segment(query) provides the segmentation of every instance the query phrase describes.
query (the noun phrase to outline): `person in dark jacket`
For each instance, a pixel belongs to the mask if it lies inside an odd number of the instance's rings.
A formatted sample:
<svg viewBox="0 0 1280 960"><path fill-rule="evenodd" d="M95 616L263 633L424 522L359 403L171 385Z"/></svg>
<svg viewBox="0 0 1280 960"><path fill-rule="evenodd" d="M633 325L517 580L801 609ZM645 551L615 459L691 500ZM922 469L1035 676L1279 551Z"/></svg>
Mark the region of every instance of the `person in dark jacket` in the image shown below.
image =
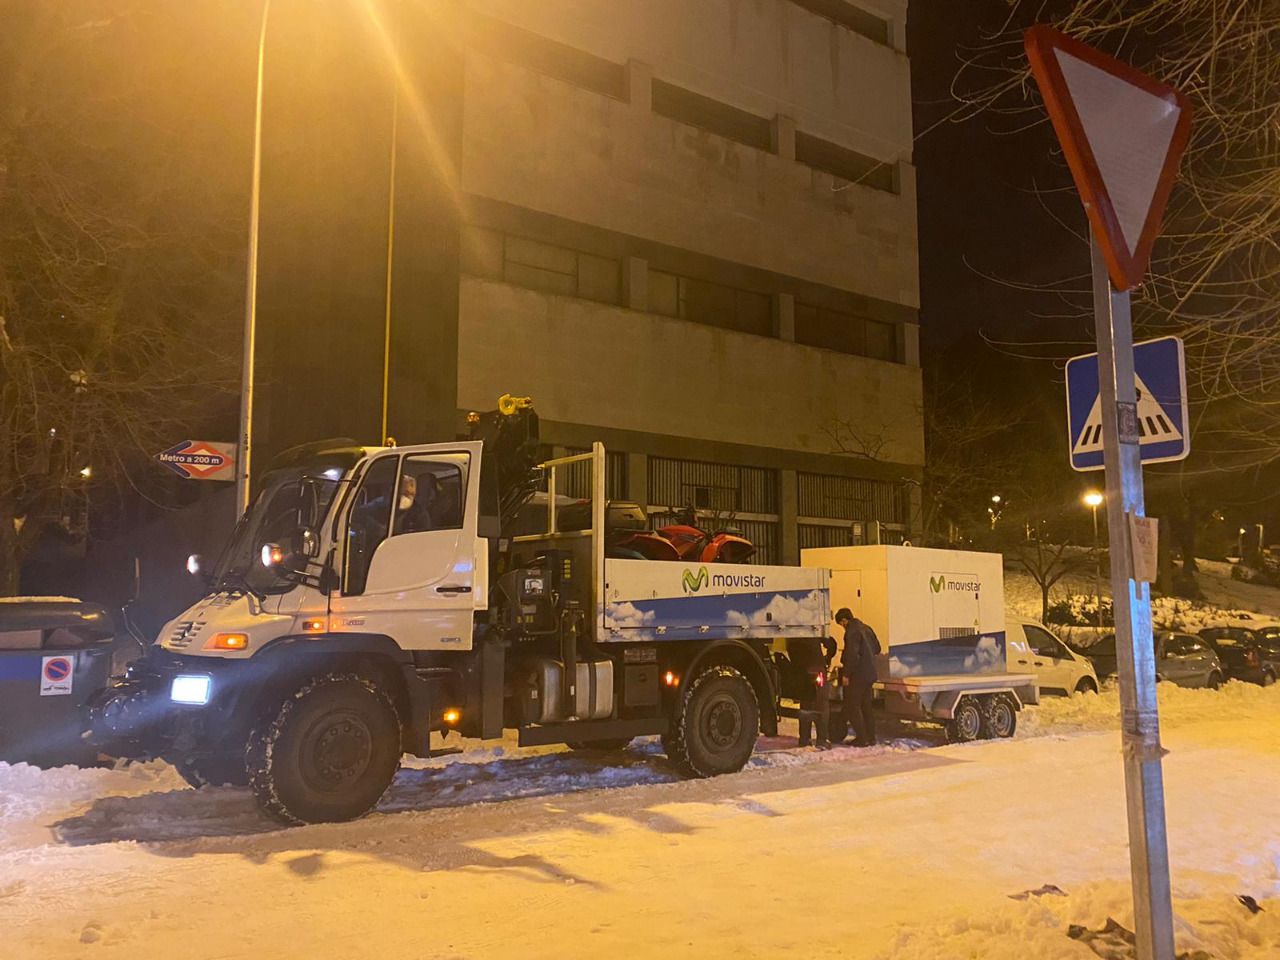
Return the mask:
<svg viewBox="0 0 1280 960"><path fill-rule="evenodd" d="M836 652L836 642L829 638L816 639L799 638L788 641L788 654L793 666L801 676L801 694L797 713L799 730L799 747L811 746L813 732L816 727L817 747L822 748L830 746L828 730L828 703L827 674L830 663Z"/></svg>
<svg viewBox="0 0 1280 960"><path fill-rule="evenodd" d="M856 618L848 608L841 608L836 615L836 623L844 629L844 644L841 666L841 679L845 718L855 734L854 746L870 746L876 743L873 709L873 686L877 679L875 657L881 653L881 645L874 631L867 625Z"/></svg>

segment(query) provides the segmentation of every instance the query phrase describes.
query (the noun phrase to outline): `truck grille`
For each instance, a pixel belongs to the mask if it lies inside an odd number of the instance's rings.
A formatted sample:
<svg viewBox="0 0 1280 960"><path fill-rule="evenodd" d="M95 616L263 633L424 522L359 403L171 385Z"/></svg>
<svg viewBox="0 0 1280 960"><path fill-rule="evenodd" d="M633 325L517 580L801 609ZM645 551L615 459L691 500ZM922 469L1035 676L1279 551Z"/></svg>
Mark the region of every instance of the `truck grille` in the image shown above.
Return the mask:
<svg viewBox="0 0 1280 960"><path fill-rule="evenodd" d="M172 649L186 649L191 643L202 631L206 625L206 621L182 621L177 624L169 637L166 646Z"/></svg>

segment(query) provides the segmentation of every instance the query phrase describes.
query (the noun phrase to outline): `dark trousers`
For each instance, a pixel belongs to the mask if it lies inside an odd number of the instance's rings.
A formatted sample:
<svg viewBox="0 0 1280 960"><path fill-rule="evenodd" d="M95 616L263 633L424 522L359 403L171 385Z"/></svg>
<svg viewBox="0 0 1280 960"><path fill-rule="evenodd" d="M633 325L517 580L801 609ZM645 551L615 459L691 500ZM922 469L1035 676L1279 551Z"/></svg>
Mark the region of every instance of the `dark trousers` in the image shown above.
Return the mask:
<svg viewBox="0 0 1280 960"><path fill-rule="evenodd" d="M828 707L829 695L825 683L819 685L815 682L806 697L800 702L798 712L800 746L809 746L811 742L811 731L816 727L817 741L821 743L829 743L828 722Z"/></svg>
<svg viewBox="0 0 1280 960"><path fill-rule="evenodd" d="M855 681L844 688L844 715L858 743L870 745L876 743L876 739L873 709L873 683L859 683Z"/></svg>

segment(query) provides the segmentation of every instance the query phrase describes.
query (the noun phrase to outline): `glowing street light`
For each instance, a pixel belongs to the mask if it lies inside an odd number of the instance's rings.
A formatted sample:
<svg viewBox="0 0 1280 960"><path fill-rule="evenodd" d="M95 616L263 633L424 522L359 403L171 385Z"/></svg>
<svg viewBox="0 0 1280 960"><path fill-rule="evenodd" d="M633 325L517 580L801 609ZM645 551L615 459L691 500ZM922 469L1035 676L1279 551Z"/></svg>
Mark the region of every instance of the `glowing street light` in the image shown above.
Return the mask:
<svg viewBox="0 0 1280 960"><path fill-rule="evenodd" d="M1102 627L1102 618L1100 596L1100 568L1101 560L1099 547L1098 508L1104 501L1104 495L1095 489L1086 492L1082 498L1083 503L1091 508L1093 523L1093 545L1095 556L1095 598L1097 627L1100 631Z"/></svg>

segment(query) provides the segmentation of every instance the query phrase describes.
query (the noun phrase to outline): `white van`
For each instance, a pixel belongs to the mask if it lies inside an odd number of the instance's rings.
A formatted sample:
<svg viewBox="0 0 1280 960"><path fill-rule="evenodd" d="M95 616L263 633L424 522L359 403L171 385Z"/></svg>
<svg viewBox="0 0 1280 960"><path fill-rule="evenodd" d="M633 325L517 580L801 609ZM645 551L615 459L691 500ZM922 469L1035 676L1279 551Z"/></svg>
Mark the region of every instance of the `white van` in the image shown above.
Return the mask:
<svg viewBox="0 0 1280 960"><path fill-rule="evenodd" d="M1030 620L1009 619L1006 623L1006 648L1008 668L1011 672L1028 672L1036 676L1039 693L1066 696L1099 691L1099 683L1092 663L1085 657L1075 653L1040 623Z"/></svg>

